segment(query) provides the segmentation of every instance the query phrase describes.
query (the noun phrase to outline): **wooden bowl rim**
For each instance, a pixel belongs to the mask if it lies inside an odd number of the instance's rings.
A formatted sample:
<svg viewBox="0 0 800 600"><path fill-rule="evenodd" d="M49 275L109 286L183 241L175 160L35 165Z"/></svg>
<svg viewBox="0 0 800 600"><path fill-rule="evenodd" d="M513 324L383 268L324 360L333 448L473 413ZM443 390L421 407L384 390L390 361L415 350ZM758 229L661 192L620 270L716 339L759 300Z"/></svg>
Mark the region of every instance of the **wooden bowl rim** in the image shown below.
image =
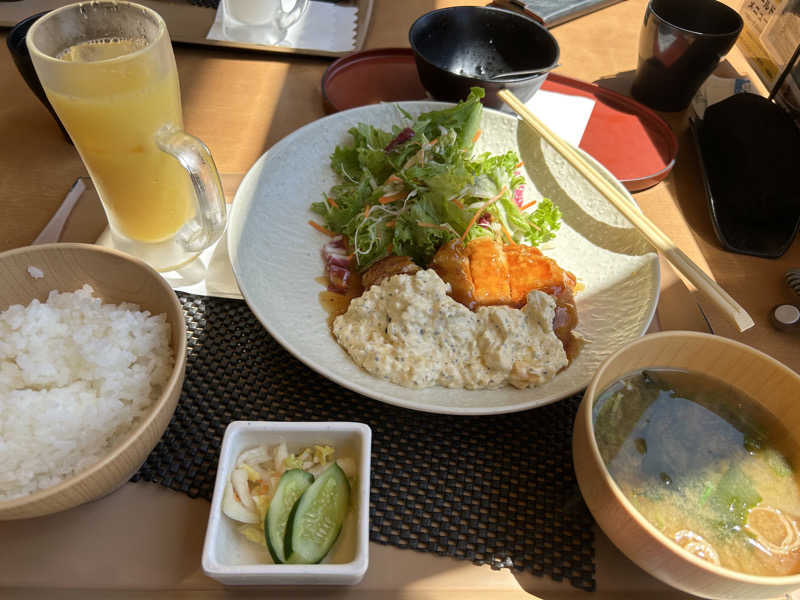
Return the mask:
<svg viewBox="0 0 800 600"><path fill-rule="evenodd" d="M182 384L186 359L186 327L180 302L174 291L161 274L142 260L114 249L83 243L51 243L12 249L0 253L0 261L12 256L29 254L33 255L43 251L56 249L62 252L74 250L91 252L118 257L141 268L157 281L160 288L167 293L172 307L180 318L177 324L178 347L174 349L174 362L170 376L158 398L150 408L147 414L125 437L117 446L102 459L93 465L52 486L45 488L24 496L0 502L0 515L8 511L41 502L89 479L115 461L129 449L134 443L152 424L170 400L175 389ZM176 325L170 322L171 328Z"/></svg>
<svg viewBox="0 0 800 600"><path fill-rule="evenodd" d="M657 343L664 339L682 339L688 341L700 341L716 343L729 346L740 352L754 356L771 363L777 369L783 371L796 381L800 390L800 375L776 359L761 351L738 341L707 333L688 331L667 331L645 335L613 353L599 367L586 390L579 410L583 413L584 421L588 430L574 433L588 436L588 447L596 465L600 467L600 475L624 511L641 530L668 553L713 576L755 586L800 585L800 574L777 576L753 575L714 565L683 550L655 527L635 508L618 486L609 472L600 454L595 437L592 408L599 391L599 381L619 356L627 352L632 348Z"/></svg>

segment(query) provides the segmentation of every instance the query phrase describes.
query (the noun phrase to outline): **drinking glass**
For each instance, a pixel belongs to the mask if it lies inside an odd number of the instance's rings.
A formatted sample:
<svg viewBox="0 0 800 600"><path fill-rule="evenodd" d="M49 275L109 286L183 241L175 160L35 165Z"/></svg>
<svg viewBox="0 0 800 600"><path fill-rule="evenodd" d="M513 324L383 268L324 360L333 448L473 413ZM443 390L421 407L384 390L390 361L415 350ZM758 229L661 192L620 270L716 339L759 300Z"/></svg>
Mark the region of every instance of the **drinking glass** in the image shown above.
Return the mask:
<svg viewBox="0 0 800 600"><path fill-rule="evenodd" d="M223 32L226 38L259 44L275 45L284 40L290 27L303 16L309 5L309 0L221 0L221 11Z"/></svg>
<svg viewBox="0 0 800 600"><path fill-rule="evenodd" d="M114 247L141 258L162 272L184 266L223 235L226 219L226 207L219 176L210 153L200 140L184 132L177 70L166 25L157 12L137 4L120 1L94 1L68 5L42 16L28 31L26 42L37 74L47 96L74 143L92 179L106 213Z"/></svg>
<svg viewBox="0 0 800 600"><path fill-rule="evenodd" d="M638 67L631 91L633 97L644 104L657 110L678 112L687 108L695 94L703 83L714 70L722 58L733 46L743 26L743 20L735 10L716 0L651 0L646 9L639 39Z"/></svg>

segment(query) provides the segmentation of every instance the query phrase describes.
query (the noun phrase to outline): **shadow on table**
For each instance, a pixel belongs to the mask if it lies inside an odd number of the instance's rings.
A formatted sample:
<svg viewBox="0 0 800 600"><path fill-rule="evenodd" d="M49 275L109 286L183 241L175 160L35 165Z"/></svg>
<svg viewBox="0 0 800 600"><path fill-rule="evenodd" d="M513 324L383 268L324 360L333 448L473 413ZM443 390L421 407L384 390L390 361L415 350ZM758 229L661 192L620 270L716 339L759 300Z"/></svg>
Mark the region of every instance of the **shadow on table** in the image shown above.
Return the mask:
<svg viewBox="0 0 800 600"><path fill-rule="evenodd" d="M592 82L602 88L607 89L631 97L631 87L636 75L636 69L617 73L611 76L601 78ZM723 60L719 65L714 72L715 76L732 78L739 75L729 61ZM671 115L681 115L688 111L682 111L678 113L671 113L656 111L660 116L668 118Z"/></svg>
<svg viewBox="0 0 800 600"><path fill-rule="evenodd" d="M599 79L593 82L601 88L610 90L622 94L626 96L630 96L631 85L635 76L635 71L631 70L631 71L620 72L615 75Z"/></svg>

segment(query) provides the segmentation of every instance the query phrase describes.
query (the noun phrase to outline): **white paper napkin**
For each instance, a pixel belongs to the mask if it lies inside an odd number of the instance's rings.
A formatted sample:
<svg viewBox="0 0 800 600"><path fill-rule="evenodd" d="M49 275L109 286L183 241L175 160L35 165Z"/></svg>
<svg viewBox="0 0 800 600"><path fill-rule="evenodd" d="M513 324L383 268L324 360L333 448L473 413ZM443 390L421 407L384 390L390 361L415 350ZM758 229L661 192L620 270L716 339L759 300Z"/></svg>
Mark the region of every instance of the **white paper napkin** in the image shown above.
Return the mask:
<svg viewBox="0 0 800 600"><path fill-rule="evenodd" d="M537 117L555 133L563 139L574 146L578 147L591 116L595 103L593 99L580 96L557 93L544 90L540 90L525 104Z"/></svg>
<svg viewBox="0 0 800 600"><path fill-rule="evenodd" d="M202 252L197 258L182 269L163 273L164 277L175 290L199 295L241 299L242 295L236 282L229 256L227 246L227 236L225 232L217 242ZM228 214L232 205L228 203Z"/></svg>
<svg viewBox="0 0 800 600"><path fill-rule="evenodd" d="M250 35L243 35L241 39L233 39L223 33L223 12L218 8L215 19L206 37L211 40L257 43L295 48L335 52L347 52L355 50L358 7L341 5L328 2L311 0L305 15L289 28L285 39L275 44L267 42L253 41Z"/></svg>
<svg viewBox="0 0 800 600"><path fill-rule="evenodd" d="M181 269L162 273L163 276L173 289L199 295L241 299L242 297L234 276L227 249L227 237L224 233L219 240L200 254L197 258ZM110 248L114 247L109 229L106 228L95 243ZM228 204L228 214L232 205Z"/></svg>

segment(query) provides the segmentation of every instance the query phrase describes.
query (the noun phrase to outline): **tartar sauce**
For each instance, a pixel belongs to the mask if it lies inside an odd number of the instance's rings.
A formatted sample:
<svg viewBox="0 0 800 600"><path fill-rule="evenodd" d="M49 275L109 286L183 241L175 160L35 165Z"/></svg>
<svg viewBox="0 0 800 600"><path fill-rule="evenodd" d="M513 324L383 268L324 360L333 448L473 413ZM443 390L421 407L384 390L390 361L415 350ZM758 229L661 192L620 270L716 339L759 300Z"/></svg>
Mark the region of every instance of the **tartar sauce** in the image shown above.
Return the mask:
<svg viewBox="0 0 800 600"><path fill-rule="evenodd" d="M553 331L555 299L541 291L529 292L527 305L521 309L502 306L481 307L475 313L446 295L450 287L432 270L424 270L412 275L396 275L370 288L361 296L353 300L346 312L334 320L333 331L338 341L357 364L372 374L406 387L421 388L437 385L469 389L496 388L508 383L520 388L543 384L569 363L562 344Z"/></svg>

